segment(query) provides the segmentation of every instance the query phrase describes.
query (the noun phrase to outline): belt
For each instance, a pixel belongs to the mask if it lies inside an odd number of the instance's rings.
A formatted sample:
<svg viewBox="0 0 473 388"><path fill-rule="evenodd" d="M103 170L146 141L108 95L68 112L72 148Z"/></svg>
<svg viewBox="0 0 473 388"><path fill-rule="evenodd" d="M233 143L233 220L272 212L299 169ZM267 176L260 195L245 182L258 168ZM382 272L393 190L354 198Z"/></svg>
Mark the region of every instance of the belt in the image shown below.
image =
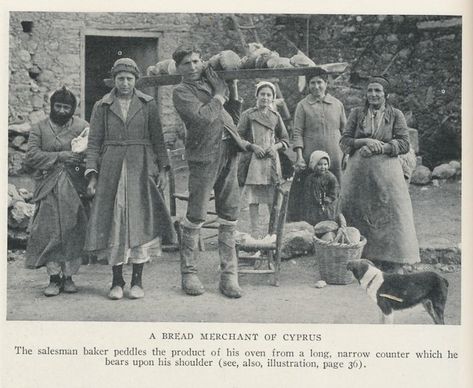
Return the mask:
<svg viewBox="0 0 473 388"><path fill-rule="evenodd" d="M106 146L112 145L113 146L118 146L139 145L152 145L151 141L148 139L142 139L130 140L124 139L126 140L108 140L104 141L103 145Z"/></svg>

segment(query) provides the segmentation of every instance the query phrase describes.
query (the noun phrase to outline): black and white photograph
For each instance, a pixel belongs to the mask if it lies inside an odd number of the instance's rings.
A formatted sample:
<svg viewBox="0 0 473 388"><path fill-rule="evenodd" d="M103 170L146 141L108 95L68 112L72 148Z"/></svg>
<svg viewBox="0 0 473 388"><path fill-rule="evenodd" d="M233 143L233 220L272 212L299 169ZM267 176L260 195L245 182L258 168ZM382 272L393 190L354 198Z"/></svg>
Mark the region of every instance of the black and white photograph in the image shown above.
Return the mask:
<svg viewBox="0 0 473 388"><path fill-rule="evenodd" d="M5 0L1 7L1 114L4 119L4 199L2 295L0 386L8 388L55 387L257 387L364 387L468 388L473 384L471 337L473 325L469 226L472 222L471 135L473 7L467 0L325 2L241 1L237 3L128 1L66 3L59 1Z"/></svg>
<svg viewBox="0 0 473 388"><path fill-rule="evenodd" d="M460 325L461 319L462 77L462 15L338 14L74 12L13 11L9 13L8 102L8 231L6 320L18 321L188 322Z"/></svg>

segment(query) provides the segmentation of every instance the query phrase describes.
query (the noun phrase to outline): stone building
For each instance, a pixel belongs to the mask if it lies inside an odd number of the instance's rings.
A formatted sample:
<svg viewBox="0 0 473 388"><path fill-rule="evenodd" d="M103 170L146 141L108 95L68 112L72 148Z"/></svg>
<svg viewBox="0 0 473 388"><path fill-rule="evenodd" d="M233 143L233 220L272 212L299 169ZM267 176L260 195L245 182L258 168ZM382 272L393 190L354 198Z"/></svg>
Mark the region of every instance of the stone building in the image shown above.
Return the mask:
<svg viewBox="0 0 473 388"><path fill-rule="evenodd" d="M406 113L410 124L420 131L420 151L429 167L448 159L459 158L461 149L461 18L448 16L264 15L239 15L243 19L251 17L261 42L267 47L289 57L296 53L296 46L306 52L317 64L344 61L351 63L351 71L332 82L331 92L345 104L348 113L352 107L363 102L363 83L369 73L386 73L393 82L392 102ZM20 176L24 174L21 163L31 125L46 117L49 111L49 96L52 91L64 84L70 87L81 100L76 114L88 120L94 102L109 90L103 82L114 61L121 56L130 56L136 60L142 71L159 60L170 58L174 49L178 44L191 41L201 47L205 58L225 49L232 49L242 56L244 51L230 16L222 14L122 13L82 13L12 12L10 16L9 101L9 176ZM156 95L167 141L172 145L183 133L183 128L172 106L171 95L172 87L162 87L157 91L153 89L144 91ZM303 96L296 88L297 79L281 79L281 87L291 112ZM252 81L241 82L241 92L248 107L254 102ZM254 40L251 31L246 30L247 42Z"/></svg>

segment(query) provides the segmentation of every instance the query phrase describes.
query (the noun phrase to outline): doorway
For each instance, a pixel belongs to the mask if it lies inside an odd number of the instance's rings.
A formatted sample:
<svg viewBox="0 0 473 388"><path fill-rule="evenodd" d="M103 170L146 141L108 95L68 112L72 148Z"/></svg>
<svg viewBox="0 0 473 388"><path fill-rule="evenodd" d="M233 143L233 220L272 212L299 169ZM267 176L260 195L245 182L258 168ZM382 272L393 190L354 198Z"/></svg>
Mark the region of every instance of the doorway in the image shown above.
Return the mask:
<svg viewBox="0 0 473 388"><path fill-rule="evenodd" d="M127 32L121 32L122 36L106 36L92 33L85 35L84 47L85 77L83 118L89 122L94 104L107 93L112 89L105 84L104 80L110 77L110 70L114 62L119 58L128 57L133 59L137 64L143 76L148 66L158 63L158 37L150 37L123 36ZM149 94L154 95L154 89L143 91Z"/></svg>

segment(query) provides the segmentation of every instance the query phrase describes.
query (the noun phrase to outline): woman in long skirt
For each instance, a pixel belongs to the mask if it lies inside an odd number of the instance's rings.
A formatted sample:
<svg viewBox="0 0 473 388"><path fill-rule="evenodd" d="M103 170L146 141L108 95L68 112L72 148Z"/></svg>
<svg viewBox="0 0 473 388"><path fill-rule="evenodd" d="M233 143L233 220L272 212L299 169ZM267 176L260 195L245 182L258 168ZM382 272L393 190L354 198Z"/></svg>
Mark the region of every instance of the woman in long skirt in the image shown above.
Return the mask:
<svg viewBox="0 0 473 388"><path fill-rule="evenodd" d="M142 279L143 266L153 256L159 254L159 246L161 239L170 241L174 238L171 219L161 190L169 164L157 108L153 98L135 89L135 82L139 75L139 70L135 62L127 57L116 61L111 72L116 87L95 104L92 115L87 156L86 175L89 180L88 191L90 195L95 195L88 227L85 249L106 260L112 267L112 286L108 296L113 300L121 299L124 293L123 264L133 263L130 291L128 295L131 299L143 298L144 294Z"/></svg>
<svg viewBox="0 0 473 388"><path fill-rule="evenodd" d="M383 77L371 77L367 87L367 100L365 106L354 109L349 116L346 128L340 142L342 150L349 155L347 168L342 178L340 205L349 225L358 228L368 241L362 254L365 258L390 264L393 270L400 270L403 264L412 264L420 261L418 245L414 224L411 200L398 155L409 152L409 143L408 130L404 116L400 110L396 109L386 102L390 83Z"/></svg>
<svg viewBox="0 0 473 388"><path fill-rule="evenodd" d="M33 127L29 137L28 148L25 161L28 166L35 170L36 188L34 194L35 211L30 228L30 235L26 252L26 268L37 268L45 266L51 281L43 293L47 296L56 296L62 291L69 293L77 293L77 288L71 277L79 271L87 224L86 203L85 197L86 183L84 176L83 154L71 151L71 141L81 135L88 126L87 122L73 116L76 106L76 99L72 92L63 87L53 93L50 99L51 105L50 117L40 122Z"/></svg>
<svg viewBox="0 0 473 388"><path fill-rule="evenodd" d="M340 183L341 175L341 167L343 155L339 143L346 121L344 106L338 99L327 93L328 79L327 73L321 69L315 69L313 73L306 76L309 94L297 104L294 119L294 137L293 148L297 155L295 166L295 174L291 188L288 206L287 220L291 222L304 220L305 214L305 207L303 203L305 195L304 190L305 181L310 172L308 168L310 156L316 150L327 152L331 160L330 169Z"/></svg>

